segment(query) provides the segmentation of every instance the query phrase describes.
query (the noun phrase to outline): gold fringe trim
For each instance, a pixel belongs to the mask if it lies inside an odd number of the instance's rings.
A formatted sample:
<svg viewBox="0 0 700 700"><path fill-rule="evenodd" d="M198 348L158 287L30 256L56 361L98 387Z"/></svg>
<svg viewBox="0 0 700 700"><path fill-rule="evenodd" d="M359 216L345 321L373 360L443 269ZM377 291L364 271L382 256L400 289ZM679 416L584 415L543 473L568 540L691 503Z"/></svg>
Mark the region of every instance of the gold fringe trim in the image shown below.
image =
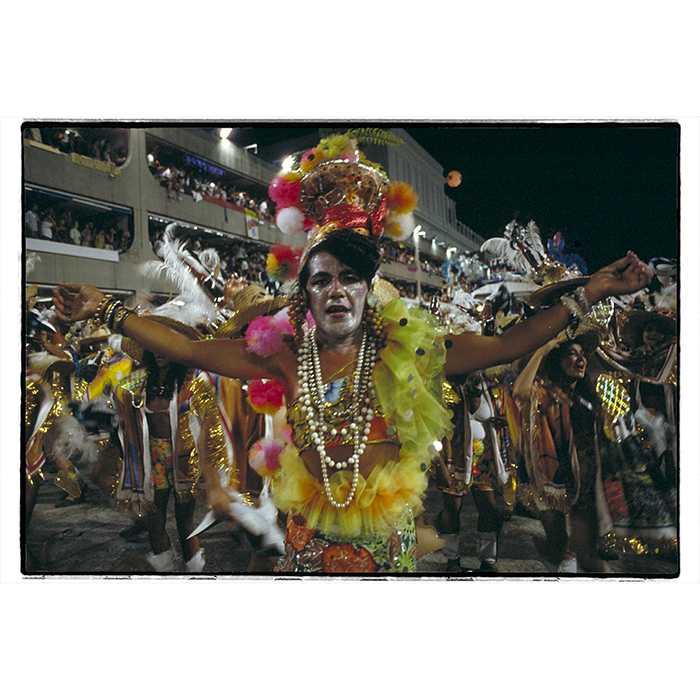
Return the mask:
<svg viewBox="0 0 700 700"><path fill-rule="evenodd" d="M213 466L217 472L225 474L230 487L236 488L239 483L237 464L229 464L226 446L224 429L221 423L214 387L200 375L192 381L190 389L191 395L191 406L195 414L206 427L206 458L209 464ZM199 474L199 467L197 463L197 471Z"/></svg>
<svg viewBox="0 0 700 700"><path fill-rule="evenodd" d="M668 557L676 556L678 552L678 538L666 538L656 541L652 541L636 536L622 536L610 530L604 537L604 543L609 547L622 554L629 554L639 556L645 556Z"/></svg>

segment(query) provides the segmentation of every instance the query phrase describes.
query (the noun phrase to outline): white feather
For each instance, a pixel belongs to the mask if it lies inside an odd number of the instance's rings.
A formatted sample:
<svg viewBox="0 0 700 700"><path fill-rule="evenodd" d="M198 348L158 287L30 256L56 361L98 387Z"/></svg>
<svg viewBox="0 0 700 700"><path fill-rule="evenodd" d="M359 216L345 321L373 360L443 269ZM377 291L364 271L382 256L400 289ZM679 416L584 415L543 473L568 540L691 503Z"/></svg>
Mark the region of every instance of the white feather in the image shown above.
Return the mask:
<svg viewBox="0 0 700 700"><path fill-rule="evenodd" d="M94 464L97 460L99 452L95 441L75 417L71 416L66 416L59 419L47 433L45 447L49 455L54 458L60 457L75 464L85 465Z"/></svg>
<svg viewBox="0 0 700 700"><path fill-rule="evenodd" d="M30 252L26 254L25 261L25 270L27 275L31 274L34 270L37 263L41 261L40 256L35 252Z"/></svg>
<svg viewBox="0 0 700 700"><path fill-rule="evenodd" d="M677 286L675 283L661 289L662 290L655 295L656 308L671 311L675 314L677 311Z"/></svg>
<svg viewBox="0 0 700 700"><path fill-rule="evenodd" d="M189 324L207 324L214 323L218 317L216 306L202 289L198 281L184 260L185 259L197 269L202 269L201 265L195 260L173 236L174 223L166 228L157 252L163 261L150 261L141 265L142 273L151 278L163 277L173 284L179 293L177 298L153 310L154 314L167 316Z"/></svg>

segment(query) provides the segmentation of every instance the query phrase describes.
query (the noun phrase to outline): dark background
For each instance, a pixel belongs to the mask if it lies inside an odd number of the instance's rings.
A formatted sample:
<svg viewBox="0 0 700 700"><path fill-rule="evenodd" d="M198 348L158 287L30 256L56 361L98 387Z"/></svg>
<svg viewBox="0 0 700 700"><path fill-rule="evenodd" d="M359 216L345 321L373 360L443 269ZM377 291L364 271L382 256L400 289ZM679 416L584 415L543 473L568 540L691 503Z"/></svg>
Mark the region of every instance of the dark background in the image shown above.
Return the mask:
<svg viewBox="0 0 700 700"><path fill-rule="evenodd" d="M444 189L456 203L458 218L485 238L501 235L505 224L516 215L525 221L532 216L539 224L544 240L558 230L564 233L569 249L584 256L593 270L633 249L645 260L657 255L678 258L680 126L671 123L531 125L509 124L430 125L393 123L380 126L403 126L443 166L445 174L454 168L462 173L461 187ZM231 138L240 145L259 143L264 152L265 145L289 139L312 143L318 126L333 126L339 131L362 124L304 124L294 128L290 125L238 126Z"/></svg>

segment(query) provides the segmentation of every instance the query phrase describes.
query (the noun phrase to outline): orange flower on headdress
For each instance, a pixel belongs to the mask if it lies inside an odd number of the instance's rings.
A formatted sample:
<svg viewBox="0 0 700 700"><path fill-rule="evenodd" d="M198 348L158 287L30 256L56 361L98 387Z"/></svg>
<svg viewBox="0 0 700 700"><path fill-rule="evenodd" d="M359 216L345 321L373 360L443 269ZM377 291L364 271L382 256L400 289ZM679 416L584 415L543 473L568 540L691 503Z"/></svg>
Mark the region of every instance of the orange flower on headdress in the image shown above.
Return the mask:
<svg viewBox="0 0 700 700"><path fill-rule="evenodd" d="M399 181L395 181L390 184L387 195L387 204L389 209L399 214L406 214L411 212L417 207L417 195L411 186L407 183Z"/></svg>

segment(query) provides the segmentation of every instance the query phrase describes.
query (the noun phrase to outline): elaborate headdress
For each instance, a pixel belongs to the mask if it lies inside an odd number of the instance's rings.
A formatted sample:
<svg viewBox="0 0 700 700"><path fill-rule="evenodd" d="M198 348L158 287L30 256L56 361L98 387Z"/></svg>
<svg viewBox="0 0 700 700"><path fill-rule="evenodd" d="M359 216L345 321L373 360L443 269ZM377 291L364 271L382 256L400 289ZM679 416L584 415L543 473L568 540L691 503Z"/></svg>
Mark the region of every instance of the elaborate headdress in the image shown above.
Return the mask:
<svg viewBox="0 0 700 700"><path fill-rule="evenodd" d="M283 234L294 237L307 231L307 240L302 254L301 267L315 247L338 231L352 231L375 242L385 233L395 239L407 238L414 226L412 213L417 203L417 196L409 184L401 182L391 182L381 166L368 160L358 147L360 141L386 145L400 144L401 140L390 132L379 129L353 129L343 134L331 135L321 140L317 146L292 158L292 167L285 168L273 179L269 187L269 195L277 207L276 223Z"/></svg>

